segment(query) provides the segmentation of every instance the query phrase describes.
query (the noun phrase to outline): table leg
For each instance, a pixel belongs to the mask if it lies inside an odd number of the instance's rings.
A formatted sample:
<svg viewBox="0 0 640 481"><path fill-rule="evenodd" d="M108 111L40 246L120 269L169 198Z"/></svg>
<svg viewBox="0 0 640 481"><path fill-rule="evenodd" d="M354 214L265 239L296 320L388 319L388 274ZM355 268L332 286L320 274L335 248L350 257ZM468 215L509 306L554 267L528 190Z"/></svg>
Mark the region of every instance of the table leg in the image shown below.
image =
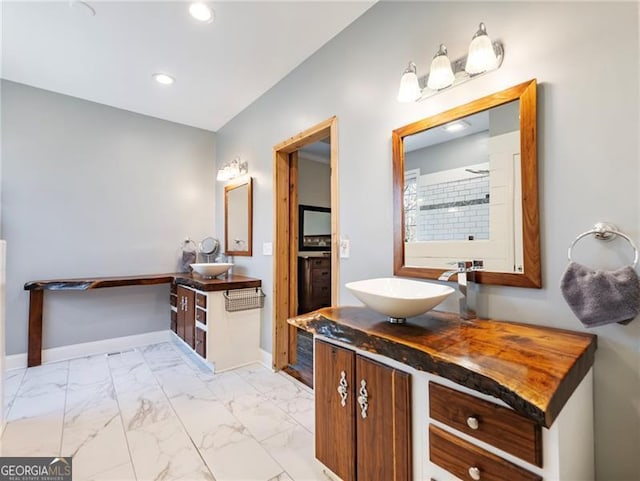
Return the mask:
<svg viewBox="0 0 640 481"><path fill-rule="evenodd" d="M42 346L42 331L43 309L43 300L44 290L30 290L29 315L28 350L28 367L37 366L41 364Z"/></svg>

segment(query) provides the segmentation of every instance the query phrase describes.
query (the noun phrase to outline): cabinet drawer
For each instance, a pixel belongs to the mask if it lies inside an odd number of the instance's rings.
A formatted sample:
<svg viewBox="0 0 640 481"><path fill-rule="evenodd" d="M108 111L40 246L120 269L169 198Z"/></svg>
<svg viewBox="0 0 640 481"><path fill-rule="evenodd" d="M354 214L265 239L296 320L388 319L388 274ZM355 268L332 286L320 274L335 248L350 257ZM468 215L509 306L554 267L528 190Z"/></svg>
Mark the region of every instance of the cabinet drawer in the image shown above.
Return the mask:
<svg viewBox="0 0 640 481"><path fill-rule="evenodd" d="M195 351L202 357L206 359L206 338L207 332L201 329L197 328L195 330Z"/></svg>
<svg viewBox="0 0 640 481"><path fill-rule="evenodd" d="M327 297L330 298L331 294L331 285L329 284L323 285L325 284L315 284L315 282L312 286L312 294L313 296L318 298L318 299L322 297L323 298Z"/></svg>
<svg viewBox="0 0 640 481"><path fill-rule="evenodd" d="M196 308L196 310L195 319L203 324L207 324L207 315L206 311L201 310L203 309Z"/></svg>
<svg viewBox="0 0 640 481"><path fill-rule="evenodd" d="M314 258L309 261L312 268L313 269L319 268L323 268L328 269L330 266L330 258L326 257L328 258Z"/></svg>
<svg viewBox="0 0 640 481"><path fill-rule="evenodd" d="M172 294L176 294L177 290L177 286L173 281L170 285L170 293Z"/></svg>
<svg viewBox="0 0 640 481"><path fill-rule="evenodd" d="M331 270L328 268L322 268L320 269L313 269L311 276L313 283L320 282L330 282L331 276Z"/></svg>
<svg viewBox="0 0 640 481"><path fill-rule="evenodd" d="M174 307L177 307L177 297L175 294L171 294L170 297L170 305Z"/></svg>
<svg viewBox="0 0 640 481"><path fill-rule="evenodd" d="M196 305L201 308L206 309L207 305L207 299L206 295L198 293L196 293Z"/></svg>
<svg viewBox="0 0 640 481"><path fill-rule="evenodd" d="M482 481L542 481L541 477L509 462L489 452L463 440L435 426L429 425L429 455L431 462L445 469L462 480L469 480L478 479ZM476 470L475 474L480 476L473 478L471 469Z"/></svg>
<svg viewBox="0 0 640 481"><path fill-rule="evenodd" d="M540 426L510 409L498 405L432 382L429 382L429 399L430 417L513 455L530 463L542 467L542 435Z"/></svg>
<svg viewBox="0 0 640 481"><path fill-rule="evenodd" d="M171 315L170 320L171 318L170 324L171 330L175 332L177 332L177 312L172 310L170 314Z"/></svg>

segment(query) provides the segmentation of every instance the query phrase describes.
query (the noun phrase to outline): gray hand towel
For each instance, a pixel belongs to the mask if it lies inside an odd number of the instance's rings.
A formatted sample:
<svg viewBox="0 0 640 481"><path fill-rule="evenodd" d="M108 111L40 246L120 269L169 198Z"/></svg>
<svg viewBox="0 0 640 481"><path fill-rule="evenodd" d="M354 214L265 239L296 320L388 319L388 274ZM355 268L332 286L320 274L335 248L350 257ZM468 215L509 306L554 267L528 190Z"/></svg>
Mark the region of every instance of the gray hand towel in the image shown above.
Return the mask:
<svg viewBox="0 0 640 481"><path fill-rule="evenodd" d="M627 324L637 316L640 311L640 280L633 267L627 266L614 271L593 270L575 262L571 262L562 277L561 282L561 291L566 301L574 313L583 324L588 327L594 327L616 322L622 324Z"/></svg>
<svg viewBox="0 0 640 481"><path fill-rule="evenodd" d="M191 272L191 268L190 264L195 263L197 256L195 251L190 251L182 250L181 269L182 272Z"/></svg>

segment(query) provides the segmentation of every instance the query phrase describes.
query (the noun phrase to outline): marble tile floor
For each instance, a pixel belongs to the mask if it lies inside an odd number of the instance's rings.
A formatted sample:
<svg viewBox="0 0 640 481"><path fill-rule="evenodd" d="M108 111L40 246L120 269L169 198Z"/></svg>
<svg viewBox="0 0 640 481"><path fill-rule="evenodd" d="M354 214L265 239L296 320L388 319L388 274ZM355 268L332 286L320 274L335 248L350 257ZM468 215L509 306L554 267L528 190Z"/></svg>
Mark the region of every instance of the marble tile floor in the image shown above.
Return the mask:
<svg viewBox="0 0 640 481"><path fill-rule="evenodd" d="M119 353L87 357L30 368L10 371L5 379L5 403L8 421L0 441L0 456L73 456L73 481L185 480L250 481L303 481L331 479L314 458L313 425L313 394L306 386L283 374L275 373L258 364L214 375L205 363L182 344L166 342Z"/></svg>

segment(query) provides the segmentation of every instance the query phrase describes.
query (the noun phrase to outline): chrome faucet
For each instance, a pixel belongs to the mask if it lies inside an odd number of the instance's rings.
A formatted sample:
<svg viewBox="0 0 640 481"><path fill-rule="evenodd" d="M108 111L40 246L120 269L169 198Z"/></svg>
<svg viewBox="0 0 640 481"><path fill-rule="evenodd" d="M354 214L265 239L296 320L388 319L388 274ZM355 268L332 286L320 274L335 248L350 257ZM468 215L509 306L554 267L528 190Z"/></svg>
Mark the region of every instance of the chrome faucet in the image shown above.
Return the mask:
<svg viewBox="0 0 640 481"><path fill-rule="evenodd" d="M457 274L457 281L460 294L459 301L460 318L465 319L472 319L476 318L477 291L476 280L476 271L483 269L483 261L478 260L472 261L458 261L456 270L447 271L440 275L439 281L449 281L452 276Z"/></svg>

